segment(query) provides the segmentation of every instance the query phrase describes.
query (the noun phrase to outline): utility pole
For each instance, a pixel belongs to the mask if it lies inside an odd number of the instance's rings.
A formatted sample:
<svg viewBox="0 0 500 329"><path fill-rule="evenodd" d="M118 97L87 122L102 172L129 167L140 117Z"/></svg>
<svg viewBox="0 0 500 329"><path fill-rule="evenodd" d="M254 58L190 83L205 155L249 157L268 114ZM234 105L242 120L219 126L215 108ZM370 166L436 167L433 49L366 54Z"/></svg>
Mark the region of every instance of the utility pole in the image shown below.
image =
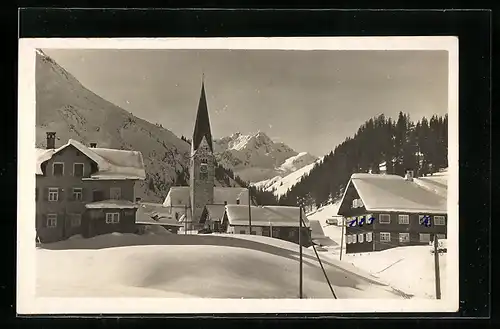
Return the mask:
<svg viewBox="0 0 500 329"><path fill-rule="evenodd" d="M187 205L185 205L185 209L184 224L184 233L186 236L187 232L187 222L188 218L187 213Z"/></svg>
<svg viewBox="0 0 500 329"><path fill-rule="evenodd" d="M248 190L248 206L249 224L249 233L252 234L252 230L251 215L251 190L249 185Z"/></svg>
<svg viewBox="0 0 500 329"><path fill-rule="evenodd" d="M344 233L345 222L345 218L346 217L342 216L343 220L342 218L342 228L341 241L340 256L340 260L342 260L343 247Z"/></svg>
<svg viewBox="0 0 500 329"><path fill-rule="evenodd" d="M438 243L438 239L437 234L434 234L434 251L435 271L435 279L436 295L436 299L441 299L440 277L439 260Z"/></svg>
<svg viewBox="0 0 500 329"><path fill-rule="evenodd" d="M302 272L303 268L302 264L303 260L302 247L301 235L302 227L302 207L303 206L299 205L299 234L298 238L299 244L299 291L299 298L302 299L303 297L303 274Z"/></svg>

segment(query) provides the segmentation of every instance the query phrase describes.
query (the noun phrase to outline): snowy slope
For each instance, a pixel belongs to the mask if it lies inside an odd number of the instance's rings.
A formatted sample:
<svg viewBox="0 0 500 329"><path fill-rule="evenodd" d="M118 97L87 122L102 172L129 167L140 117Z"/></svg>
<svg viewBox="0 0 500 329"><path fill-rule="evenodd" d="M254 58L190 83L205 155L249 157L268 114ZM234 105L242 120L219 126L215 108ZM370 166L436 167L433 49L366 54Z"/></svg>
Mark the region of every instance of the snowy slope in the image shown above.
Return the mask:
<svg viewBox="0 0 500 329"><path fill-rule="evenodd" d="M323 157L314 162L306 165L298 169L283 177L279 176L276 176L268 180L261 181L253 185L259 188L270 192L274 192L275 195L279 197L283 195L292 187L299 182L306 175L313 169L314 165L321 162Z"/></svg>
<svg viewBox="0 0 500 329"><path fill-rule="evenodd" d="M176 171L186 170L190 148L188 143L183 141L168 130L139 118L107 101L86 88L74 77L49 57L39 50L36 57L36 141L37 147L46 147L46 131L53 131L57 134L56 147L63 145L71 138L83 143L97 142L98 147L136 150L142 153L146 169L147 178L138 188L137 195L145 200L154 201L161 201L168 191L170 185L176 176ZM149 189L149 180L153 180L154 190Z"/></svg>
<svg viewBox="0 0 500 329"><path fill-rule="evenodd" d="M36 250L37 272L37 296L66 297L201 297L226 298L298 298L298 254L297 245L280 240L267 237L248 236L152 234L141 236L130 234L112 234L89 239L74 239L45 246ZM388 298L403 299L401 295L384 282L348 264L334 260L323 259L324 265L338 298ZM312 250L304 250L304 295L309 298L333 298Z"/></svg>
<svg viewBox="0 0 500 329"><path fill-rule="evenodd" d="M244 180L252 182L257 182L277 176L282 177L307 165L314 162L316 158L308 153L304 152L298 153L285 144L272 141L265 133L260 131L252 135L244 135L238 132L230 136L219 139L214 141L214 148L218 162L222 165L230 169Z"/></svg>

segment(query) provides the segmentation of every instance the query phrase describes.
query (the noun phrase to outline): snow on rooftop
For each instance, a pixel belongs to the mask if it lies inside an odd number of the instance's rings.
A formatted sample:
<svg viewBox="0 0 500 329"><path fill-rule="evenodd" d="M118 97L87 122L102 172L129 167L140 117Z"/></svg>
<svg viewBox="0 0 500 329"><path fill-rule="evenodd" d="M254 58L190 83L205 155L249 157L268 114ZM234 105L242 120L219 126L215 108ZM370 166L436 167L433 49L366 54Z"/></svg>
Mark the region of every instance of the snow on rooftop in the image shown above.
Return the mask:
<svg viewBox="0 0 500 329"><path fill-rule="evenodd" d="M163 225L178 226L182 226L168 211L168 209L162 206L162 204L151 203L141 202L136 213L136 224L148 224Z"/></svg>
<svg viewBox="0 0 500 329"><path fill-rule="evenodd" d="M136 203L126 200L101 200L103 201L99 201L88 203L84 207L91 209L99 209L103 208L110 209L131 209L138 208L138 205Z"/></svg>
<svg viewBox="0 0 500 329"><path fill-rule="evenodd" d="M365 207L368 211L390 211L421 212L446 213L447 209L447 198L423 187L413 181L408 181L397 175L384 175L360 173L356 173L351 176L351 181L354 185L364 203Z"/></svg>
<svg viewBox="0 0 500 329"><path fill-rule="evenodd" d="M299 207L281 206L251 206L251 219L252 225L259 226L267 226L272 225L276 227L299 227ZM226 212L230 225L236 226L243 225L248 225L249 221L249 205L226 205ZM309 227L309 222L306 215L303 212L302 217L306 227Z"/></svg>
<svg viewBox="0 0 500 329"><path fill-rule="evenodd" d="M141 152L135 151L100 148L90 148L75 140L69 139L66 144L56 149L36 149L37 165L36 170L36 174L41 175L42 173L41 165L46 161L50 160L52 156L71 145L77 149L98 165L98 172L92 175L90 179L110 179L114 180L123 179L145 179L145 172L143 158Z"/></svg>
<svg viewBox="0 0 500 329"><path fill-rule="evenodd" d="M224 201L227 201L228 203L235 202L236 199L240 199L240 203L248 203L248 189L241 187L214 187L214 197L213 204L224 204ZM190 196L190 186L172 186L163 204L165 206L173 206L177 204L189 204Z"/></svg>
<svg viewBox="0 0 500 329"><path fill-rule="evenodd" d="M206 205L206 208L209 214L212 219L221 219L223 216L227 206L218 204L214 204L212 205Z"/></svg>

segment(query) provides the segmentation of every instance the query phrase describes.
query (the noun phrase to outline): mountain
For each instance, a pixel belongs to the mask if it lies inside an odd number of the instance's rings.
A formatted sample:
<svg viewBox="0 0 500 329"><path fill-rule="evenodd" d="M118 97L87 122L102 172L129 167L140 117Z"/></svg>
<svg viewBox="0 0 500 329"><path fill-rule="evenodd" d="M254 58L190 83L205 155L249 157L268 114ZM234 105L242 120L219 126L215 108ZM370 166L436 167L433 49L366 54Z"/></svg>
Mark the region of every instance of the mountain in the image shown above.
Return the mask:
<svg viewBox="0 0 500 329"><path fill-rule="evenodd" d="M160 125L151 123L137 117L97 95L82 85L78 80L41 51L37 49L36 62L36 147L46 147L46 131L55 131L57 136L56 147L65 144L70 137L88 145L91 142L96 142L98 147L105 147L121 149L132 149L142 152L146 169L146 180L138 184L136 195L147 201L161 201L166 195L171 185L175 183L186 182L188 175L187 169L190 152L190 147L188 143ZM217 185L222 186L240 186L235 181L219 171Z"/></svg>
<svg viewBox="0 0 500 329"><path fill-rule="evenodd" d="M317 165L321 164L323 157L321 157L314 162L307 165L283 177L279 176L276 176L268 180L265 180L255 183L254 186L265 191L271 192L279 198L287 193L288 190L301 181L302 178L308 175L311 170Z"/></svg>
<svg viewBox="0 0 500 329"><path fill-rule="evenodd" d="M299 153L294 150L285 144L280 142L275 142L263 132L260 131L252 135L244 135L238 132L232 135L214 141L214 150L216 158L219 164L232 170L233 172L244 180L251 182L257 182L278 176L283 177L316 161L318 159L306 152Z"/></svg>

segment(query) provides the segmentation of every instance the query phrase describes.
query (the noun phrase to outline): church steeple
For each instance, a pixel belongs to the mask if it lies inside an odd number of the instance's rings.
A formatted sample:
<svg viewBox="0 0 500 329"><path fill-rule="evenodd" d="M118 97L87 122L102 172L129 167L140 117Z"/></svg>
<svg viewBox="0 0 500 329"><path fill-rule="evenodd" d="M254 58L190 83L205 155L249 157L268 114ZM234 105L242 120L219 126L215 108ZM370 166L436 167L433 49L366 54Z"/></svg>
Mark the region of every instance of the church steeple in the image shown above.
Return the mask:
<svg viewBox="0 0 500 329"><path fill-rule="evenodd" d="M211 131L205 92L204 84L204 80L203 78L202 83L201 93L199 101L198 108L194 130L192 141L192 150L196 151L204 137L205 137L209 147L213 153L213 148Z"/></svg>

